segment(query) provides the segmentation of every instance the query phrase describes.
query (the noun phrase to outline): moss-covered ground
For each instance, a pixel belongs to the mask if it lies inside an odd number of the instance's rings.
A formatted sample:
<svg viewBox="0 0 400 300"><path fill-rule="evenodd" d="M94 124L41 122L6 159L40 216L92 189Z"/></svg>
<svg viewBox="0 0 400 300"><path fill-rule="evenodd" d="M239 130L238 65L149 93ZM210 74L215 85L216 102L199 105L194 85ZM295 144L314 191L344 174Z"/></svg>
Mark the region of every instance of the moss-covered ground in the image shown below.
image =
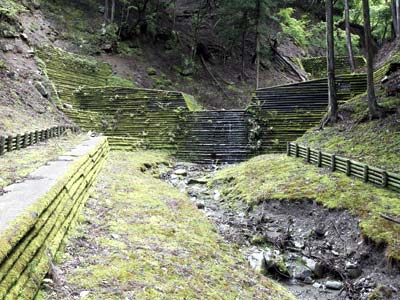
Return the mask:
<svg viewBox="0 0 400 300"><path fill-rule="evenodd" d="M86 139L86 136L82 135L74 135L70 134L62 137L50 139L50 140L20 150L7 153L0 157L0 189L16 181L21 180L26 176L47 162L58 157L74 146Z"/></svg>
<svg viewBox="0 0 400 300"><path fill-rule="evenodd" d="M368 109L365 95L360 95L340 107L340 115L346 119L334 126L327 127L323 130L312 129L297 141L300 143L305 144L313 148L320 148L327 152L336 153L368 164L372 166L380 167L395 172L400 172L400 113L399 109L400 105L400 98L389 98L381 96L379 100L380 105L390 112L384 119L368 121Z"/></svg>
<svg viewBox="0 0 400 300"><path fill-rule="evenodd" d="M284 289L269 279L255 274L247 268L245 260L235 247L223 241L206 217L190 201L186 195L157 178L159 166L170 164L167 155L157 152L112 152L108 161L98 180L95 190L84 211L84 220L66 246L66 252L59 267L63 277L63 288L55 287L43 291L38 295L38 299L74 299L72 295L84 295L83 299L209 299L293 299Z"/></svg>
<svg viewBox="0 0 400 300"><path fill-rule="evenodd" d="M217 173L210 184L222 190L222 195L234 205L240 201L245 201L250 206L254 206L263 201L274 200L287 200L312 199L325 206L334 209L348 209L360 218L360 226L364 235L378 244L387 244L386 256L390 259L400 260L400 225L384 220L380 215L381 213L400 216L400 194L378 188L348 177L343 174L333 173L326 169L321 169L305 163L300 159L291 158L284 155L264 155L238 165L226 168Z"/></svg>

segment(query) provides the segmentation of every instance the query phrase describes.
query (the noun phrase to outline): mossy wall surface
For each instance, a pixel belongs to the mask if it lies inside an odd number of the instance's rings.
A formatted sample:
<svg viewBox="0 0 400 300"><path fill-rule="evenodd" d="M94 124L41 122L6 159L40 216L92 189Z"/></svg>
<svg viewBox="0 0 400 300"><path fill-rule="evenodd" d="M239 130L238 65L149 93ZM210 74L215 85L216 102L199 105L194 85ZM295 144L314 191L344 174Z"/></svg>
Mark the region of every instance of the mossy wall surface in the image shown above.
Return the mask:
<svg viewBox="0 0 400 300"><path fill-rule="evenodd" d="M300 67L310 74L312 78L316 79L321 78L325 78L327 73L327 68L326 57L324 57L298 58L292 58L293 61ZM335 58L335 69L336 75L342 75L351 73L350 65L349 64L349 60L347 56L339 56ZM366 59L362 56L356 56L355 59L356 68L358 69L366 66Z"/></svg>
<svg viewBox="0 0 400 300"><path fill-rule="evenodd" d="M260 142L259 149L259 153L268 153L285 152L287 143L295 140L301 136L309 129L319 124L322 118L327 111L328 105L328 92L327 79L319 79L310 81L261 89L257 90L255 97L253 99L253 104L249 107L249 111L255 115L255 121L259 124L260 128L257 134ZM352 75L344 75L338 76L336 81L338 102L343 103L355 96L366 91L366 78L365 74L354 74Z"/></svg>
<svg viewBox="0 0 400 300"><path fill-rule="evenodd" d="M105 161L109 150L107 140L103 138L97 138L94 146L80 155L74 154L67 155L63 159L71 159L67 172L60 178L55 178L56 182L48 191L20 213L4 227L4 223L0 235L0 300L33 299L44 277L49 270L50 264L59 248L61 243L69 229L73 224L81 209L88 197L90 189ZM30 195L17 190L21 199ZM15 204L13 203L8 210L8 214L12 213ZM37 187L38 192L45 187ZM2 205L7 205L7 201L2 201Z"/></svg>
<svg viewBox="0 0 400 300"><path fill-rule="evenodd" d="M114 76L111 66L106 63L97 61L86 57L73 54L60 49L48 46L42 48L37 51L38 58L43 62L42 69L53 83L61 101L74 105L78 104L73 96L74 92L78 91L85 87L121 86L134 87L133 83L127 80Z"/></svg>

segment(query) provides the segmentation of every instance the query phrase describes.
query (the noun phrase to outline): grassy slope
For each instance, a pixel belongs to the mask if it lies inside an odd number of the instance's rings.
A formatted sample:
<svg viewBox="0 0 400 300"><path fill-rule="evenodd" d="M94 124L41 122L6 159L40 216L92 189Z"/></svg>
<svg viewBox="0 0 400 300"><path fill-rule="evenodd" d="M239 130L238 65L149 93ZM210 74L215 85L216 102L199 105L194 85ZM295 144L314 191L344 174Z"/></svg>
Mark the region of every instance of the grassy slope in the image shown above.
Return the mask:
<svg viewBox="0 0 400 300"><path fill-rule="evenodd" d="M249 271L243 258L233 246L224 242L204 215L198 211L185 195L169 185L155 178L156 172L143 172L147 167L169 162L165 154L150 152L129 153L123 152L113 152L98 181L95 193L85 209L86 222L80 226L78 233L67 248L74 256L67 256L61 268L66 275L67 286L75 292L91 291L85 299L131 299L133 295L137 299L293 299L282 288L268 279ZM42 294L43 299L66 299L66 295L54 293Z"/></svg>
<svg viewBox="0 0 400 300"><path fill-rule="evenodd" d="M18 180L20 180L50 160L54 159L85 139L87 136L77 135L73 135L71 136L67 136L51 139L47 141L21 150L8 153L0 157L0 189Z"/></svg>
<svg viewBox="0 0 400 300"><path fill-rule="evenodd" d="M345 116L345 121L338 124L332 127L328 127L321 131L313 129L298 140L299 143L306 144L314 148L321 148L325 151L335 153L361 161L377 167L385 168L390 171L396 172L400 172L400 98L388 98L381 96L379 100L380 105L393 112L382 120L365 121L368 114L367 105L365 95L362 95L353 99L340 107L340 114Z"/></svg>
<svg viewBox="0 0 400 300"><path fill-rule="evenodd" d="M255 205L260 202L275 199L281 200L312 199L325 206L338 209L350 209L355 215L360 217L360 225L364 235L377 243L383 243L388 244L386 257L400 260L400 226L383 220L378 213L385 213L393 215L400 215L400 207L399 194L382 189L376 188L372 186L338 173L332 173L326 169L322 169L306 164L301 160L280 155L263 155L239 165L226 168L219 172L213 180L211 185L221 188L224 196L231 201L233 205L237 201L245 201L250 205Z"/></svg>

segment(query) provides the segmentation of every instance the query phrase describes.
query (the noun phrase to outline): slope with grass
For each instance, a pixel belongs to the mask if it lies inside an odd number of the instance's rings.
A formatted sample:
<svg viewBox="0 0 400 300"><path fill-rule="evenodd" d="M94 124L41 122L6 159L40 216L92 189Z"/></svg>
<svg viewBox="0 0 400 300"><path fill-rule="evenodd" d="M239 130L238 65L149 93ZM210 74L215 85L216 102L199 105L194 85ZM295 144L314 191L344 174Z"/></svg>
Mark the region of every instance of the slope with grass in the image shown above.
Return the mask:
<svg viewBox="0 0 400 300"><path fill-rule="evenodd" d="M388 259L400 260L400 229L398 225L385 220L379 215L382 213L392 215L400 215L400 207L399 194L365 184L361 181L350 178L342 174L333 173L326 169L322 169L306 164L301 160L279 155L263 155L255 158L245 163L227 168L219 172L212 181L211 185L222 190L222 194L234 205L239 201L244 201L250 206L255 206L263 201L276 200L292 200L311 199L326 207L334 209L349 209L355 216L360 218L360 227L364 236L378 244L386 244L386 255Z"/></svg>
<svg viewBox="0 0 400 300"><path fill-rule="evenodd" d="M74 299L73 295L86 295L85 299L257 299L295 299L280 286L268 279L254 274L245 265L244 260L235 247L224 242L204 215L189 201L188 197L169 185L157 179L157 169L170 163L170 159L164 153L150 152L113 152L105 168L100 175L95 191L84 212L84 221L66 247L66 253L60 266L62 276L60 286L53 286L42 292L38 299Z"/></svg>

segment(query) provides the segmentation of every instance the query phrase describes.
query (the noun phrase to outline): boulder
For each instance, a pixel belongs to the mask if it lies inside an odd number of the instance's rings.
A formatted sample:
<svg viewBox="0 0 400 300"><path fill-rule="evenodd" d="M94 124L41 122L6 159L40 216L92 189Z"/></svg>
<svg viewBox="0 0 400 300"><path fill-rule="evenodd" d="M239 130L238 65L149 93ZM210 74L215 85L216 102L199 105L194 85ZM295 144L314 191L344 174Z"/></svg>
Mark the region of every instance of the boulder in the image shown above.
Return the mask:
<svg viewBox="0 0 400 300"><path fill-rule="evenodd" d="M263 251L259 251L252 254L248 257L248 260L251 267L253 269L257 272L264 274L266 273L266 262L264 257L264 253Z"/></svg>
<svg viewBox="0 0 400 300"><path fill-rule="evenodd" d="M187 174L187 170L183 169L178 169L174 171L174 174L180 176L187 176L188 172Z"/></svg>

